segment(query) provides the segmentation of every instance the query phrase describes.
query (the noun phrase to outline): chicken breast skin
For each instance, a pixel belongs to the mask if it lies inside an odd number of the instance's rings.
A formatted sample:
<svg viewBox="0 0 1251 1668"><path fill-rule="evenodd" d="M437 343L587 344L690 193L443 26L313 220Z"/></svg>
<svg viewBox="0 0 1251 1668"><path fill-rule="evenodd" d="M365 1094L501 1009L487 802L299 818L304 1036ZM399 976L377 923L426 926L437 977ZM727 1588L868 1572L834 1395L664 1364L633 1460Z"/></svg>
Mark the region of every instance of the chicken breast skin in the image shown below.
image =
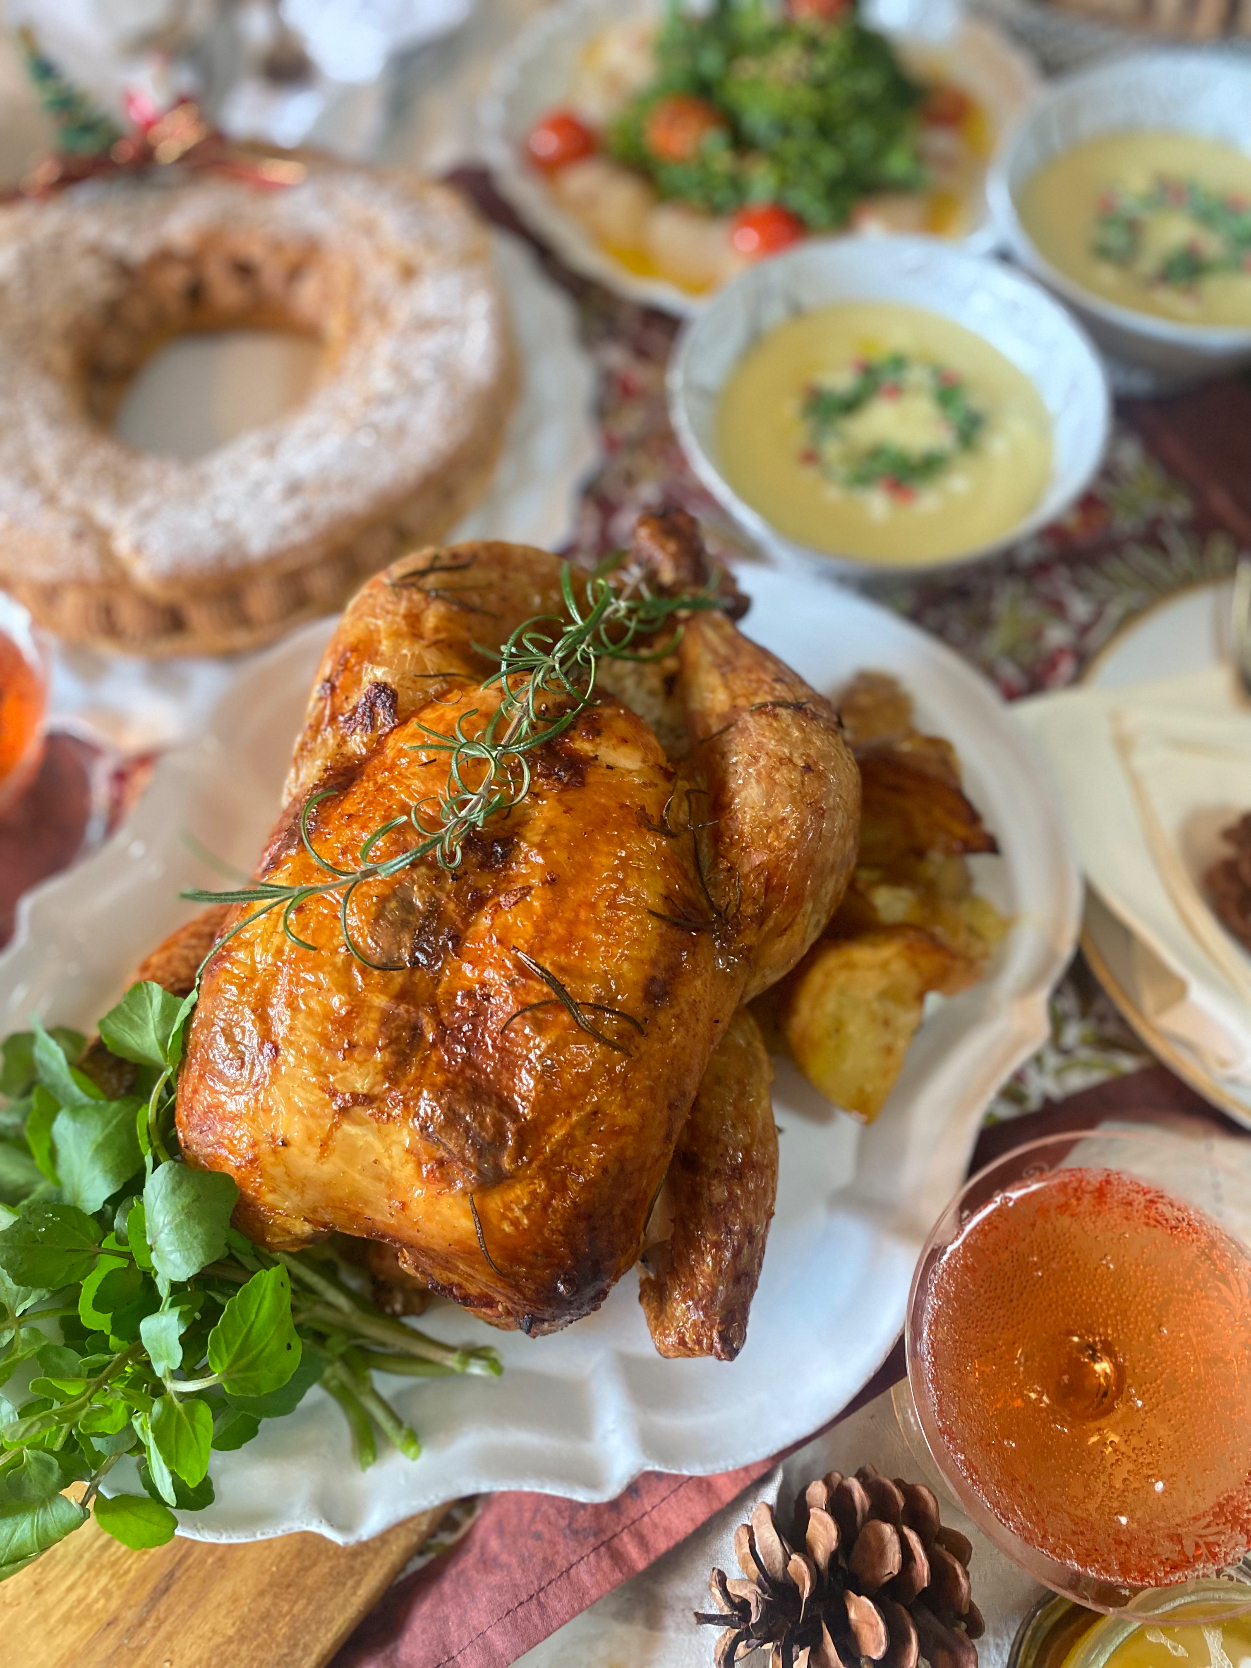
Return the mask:
<svg viewBox="0 0 1251 1668"><path fill-rule="evenodd" d="M309 900L294 925L313 950L289 942L276 911L221 946L206 972L179 1091L179 1138L197 1163L229 1171L241 1187L240 1226L267 1245L295 1245L333 1230L393 1242L408 1267L483 1316L542 1331L593 1309L636 1257L649 1206L701 1077L717 1019L710 942L669 928L657 915L673 895L692 896L697 882L685 847L659 831L674 779L657 742L640 720L614 703L584 713L572 731L535 759L535 781L524 802L469 842L454 875L426 862L358 893L348 920L365 964L343 945L337 896ZM312 845L338 867L353 866L364 837L446 779L446 755L420 752L421 722L449 729L483 694L470 688L416 710L307 819ZM290 823L263 866L262 878L294 885L323 878ZM594 1034L577 1023L535 966L568 992Z"/></svg>
<svg viewBox="0 0 1251 1668"><path fill-rule="evenodd" d="M565 617L559 581L560 563L547 552L534 547L488 541L460 546L428 548L400 560L365 584L346 609L318 668L283 796L285 805L299 805L329 774L364 758L382 734L409 719L455 677L475 683L498 668L497 651L519 626L538 615Z"/></svg>
<svg viewBox="0 0 1251 1668"><path fill-rule="evenodd" d="M205 971L179 1086L177 1129L188 1162L230 1172L242 1191L236 1222L262 1244L292 1247L337 1231L391 1245L403 1266L492 1323L543 1333L589 1313L637 1258L647 1218L708 1064L751 979L803 951L830 913L805 909L796 882L731 884L730 868L752 850L769 874L812 861L855 816L832 802L847 790L836 719L793 673L784 688L807 713L776 705L780 665L714 614L692 615L686 632L720 622L731 635L689 663L698 675L712 658L730 695L708 716L683 662L680 694L713 762L681 778L648 724L607 692L561 738L534 751L530 793L469 838L454 872L429 859L355 891L346 912L356 954L344 941L337 892L307 899L285 935L278 911L223 939ZM499 692L480 688L506 638L534 614L564 615L557 559L527 547L481 544L419 552L368 583L349 608L324 656L294 757L286 801L256 874L287 886L325 880L322 862L354 870L365 838L447 784L447 758L431 738L485 723ZM737 818L734 783L750 749L769 762L771 723L803 737L798 781L820 770L819 833L797 840L788 814L770 838L766 804ZM705 788L737 842L721 850L719 825L687 837L673 825L674 806ZM371 855L386 857L412 841L412 827L390 833ZM711 734L721 722L744 731L726 751ZM730 907L708 920L710 875ZM241 904L225 920L227 936L251 911Z"/></svg>
<svg viewBox="0 0 1251 1668"><path fill-rule="evenodd" d="M763 1262L769 1225L774 1211L778 1173L778 1142L770 1091L774 1071L757 1024L749 1011L740 1007L712 1055L677 1144L666 1183L667 1206L672 1216L672 1234L645 1257L639 1296L657 1352L665 1357L712 1356L721 1361L734 1361L745 1343L749 1313Z"/></svg>

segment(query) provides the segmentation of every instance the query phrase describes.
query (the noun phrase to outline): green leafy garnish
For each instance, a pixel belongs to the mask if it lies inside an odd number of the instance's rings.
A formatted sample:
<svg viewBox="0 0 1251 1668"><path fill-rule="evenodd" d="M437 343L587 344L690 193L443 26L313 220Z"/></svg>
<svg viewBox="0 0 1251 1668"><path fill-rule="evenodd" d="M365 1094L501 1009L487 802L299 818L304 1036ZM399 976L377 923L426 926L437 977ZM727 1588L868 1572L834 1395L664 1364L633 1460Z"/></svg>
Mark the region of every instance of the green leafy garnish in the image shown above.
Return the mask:
<svg viewBox="0 0 1251 1668"><path fill-rule="evenodd" d="M36 1080L34 1056L35 1032L11 1034L0 1046L0 1095L10 1100L18 1100L29 1092ZM49 1034L67 1058L78 1059L86 1046L86 1038L79 1033L62 1027L53 1027Z"/></svg>
<svg viewBox="0 0 1251 1668"><path fill-rule="evenodd" d="M65 1497L61 1492L69 1479L58 1456L35 1448L19 1451L0 1473L0 1581L18 1571L83 1523L88 1515L82 1505Z"/></svg>
<svg viewBox="0 0 1251 1668"><path fill-rule="evenodd" d="M167 1506L150 1498L119 1493L111 1497L98 1497L95 1506L96 1522L109 1534L124 1545L133 1549L148 1549L165 1544L174 1536L177 1520Z"/></svg>
<svg viewBox="0 0 1251 1668"><path fill-rule="evenodd" d="M183 1023L192 1005L149 981L134 985L114 1010L100 1021L100 1037L111 1054L123 1060L159 1068L176 1065L180 1057Z"/></svg>
<svg viewBox="0 0 1251 1668"><path fill-rule="evenodd" d="M96 1210L143 1165L135 1120L141 1104L137 1099L114 1102L95 1100L62 1107L52 1121L51 1134L57 1175L64 1200L88 1213Z"/></svg>
<svg viewBox="0 0 1251 1668"><path fill-rule="evenodd" d="M82 1283L95 1269L102 1234L92 1217L77 1207L45 1199L33 1199L20 1206L17 1220L0 1233L0 1267L16 1284L48 1291Z"/></svg>
<svg viewBox="0 0 1251 1668"><path fill-rule="evenodd" d="M277 1390L287 1383L299 1362L301 1345L291 1320L291 1288L287 1271L280 1266L258 1271L226 1305L221 1318L208 1339L208 1361L229 1395L255 1397Z"/></svg>
<svg viewBox="0 0 1251 1668"><path fill-rule="evenodd" d="M1132 272L1148 287L1192 291L1207 277L1246 272L1251 264L1251 200L1241 194L1216 191L1195 180L1160 175L1145 189L1134 191L1112 187L1097 202L1091 252L1099 259ZM1162 241L1150 235L1154 224L1173 222L1174 237Z"/></svg>
<svg viewBox="0 0 1251 1668"><path fill-rule="evenodd" d="M859 199L874 192L918 189L926 183L917 146L922 92L906 75L889 41L862 25L851 6L838 19L794 18L770 0L715 0L704 10L672 0L653 45L656 78L628 102L608 131L608 154L648 175L661 197L686 202L717 215L731 214L752 203L780 203L815 232L844 226ZM652 122L658 107L673 97L697 99L717 115L691 154L669 155L656 146Z"/></svg>
<svg viewBox="0 0 1251 1668"><path fill-rule="evenodd" d="M153 1271L167 1281L187 1281L226 1253L230 1217L237 1199L237 1189L231 1177L217 1172L191 1170L185 1166L160 1165L149 1175L143 1194L144 1230Z"/></svg>
<svg viewBox="0 0 1251 1668"><path fill-rule="evenodd" d="M916 359L897 351L860 359L840 381L811 384L800 407L808 442L800 461L818 468L829 481L852 492L883 488L893 496L908 500L916 488L939 477L958 457L974 448L985 426L986 416L972 398L967 382L949 367ZM926 446L908 446L874 437L867 444L855 436L851 419L871 404L914 398L929 405L937 437Z"/></svg>
<svg viewBox="0 0 1251 1668"><path fill-rule="evenodd" d="M0 1057L0 1431L0 1579L19 1570L95 1514L101 1528L132 1549L162 1545L176 1532L175 1512L203 1510L213 1500L212 1453L239 1449L256 1436L262 1420L289 1414L313 1385L322 1382L345 1412L358 1458L370 1460L386 1439L412 1458L420 1451L416 1436L373 1386L372 1371L499 1374L494 1350L454 1350L379 1312L328 1259L263 1251L230 1226L238 1189L229 1175L189 1168L177 1153L174 1103L186 1023L195 1003L147 983L134 986L99 1025L100 1041L89 1047L77 1031L40 1028L6 1039ZM135 1466L143 1492L101 1493L102 1483L123 1459Z"/></svg>
<svg viewBox="0 0 1251 1668"><path fill-rule="evenodd" d="M170 1392L157 1400L150 1419L152 1440L170 1471L193 1487L207 1474L213 1427L213 1417L210 1405L204 1400L194 1397L181 1398Z"/></svg>

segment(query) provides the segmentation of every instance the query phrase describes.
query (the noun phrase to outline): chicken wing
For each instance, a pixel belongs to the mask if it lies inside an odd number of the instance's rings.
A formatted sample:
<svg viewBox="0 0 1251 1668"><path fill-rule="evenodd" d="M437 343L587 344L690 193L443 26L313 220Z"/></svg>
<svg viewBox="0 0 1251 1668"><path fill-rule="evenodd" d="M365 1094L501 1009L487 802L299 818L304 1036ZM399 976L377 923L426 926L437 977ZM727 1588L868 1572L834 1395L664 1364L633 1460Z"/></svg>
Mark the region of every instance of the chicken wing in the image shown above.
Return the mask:
<svg viewBox="0 0 1251 1668"><path fill-rule="evenodd" d="M700 779L706 788L715 891L732 926L734 949L747 981L738 998L748 1001L791 969L823 929L847 885L857 854L861 779L830 704L780 660L741 634L723 614L700 614L689 622L679 648L681 691Z"/></svg>

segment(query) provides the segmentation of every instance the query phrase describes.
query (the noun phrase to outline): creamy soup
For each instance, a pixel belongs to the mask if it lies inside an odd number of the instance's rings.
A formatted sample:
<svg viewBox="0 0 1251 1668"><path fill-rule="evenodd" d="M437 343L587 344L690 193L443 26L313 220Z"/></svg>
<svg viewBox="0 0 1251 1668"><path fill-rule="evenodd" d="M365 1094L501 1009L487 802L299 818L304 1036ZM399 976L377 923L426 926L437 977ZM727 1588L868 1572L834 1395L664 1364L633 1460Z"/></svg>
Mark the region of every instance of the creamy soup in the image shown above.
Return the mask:
<svg viewBox="0 0 1251 1668"><path fill-rule="evenodd" d="M1033 383L990 344L937 313L889 303L856 302L833 305L785 322L756 342L725 383L718 410L718 454L723 474L737 493L785 536L825 552L896 563L941 561L1004 538L1036 505L1046 488L1051 466L1051 422Z"/></svg>
<svg viewBox="0 0 1251 1668"><path fill-rule="evenodd" d="M1025 185L1017 204L1025 229L1041 253L1062 273L1093 293L1128 308L1191 324L1251 327L1251 156L1218 142L1176 132L1137 131L1107 135L1075 147L1044 166Z"/></svg>

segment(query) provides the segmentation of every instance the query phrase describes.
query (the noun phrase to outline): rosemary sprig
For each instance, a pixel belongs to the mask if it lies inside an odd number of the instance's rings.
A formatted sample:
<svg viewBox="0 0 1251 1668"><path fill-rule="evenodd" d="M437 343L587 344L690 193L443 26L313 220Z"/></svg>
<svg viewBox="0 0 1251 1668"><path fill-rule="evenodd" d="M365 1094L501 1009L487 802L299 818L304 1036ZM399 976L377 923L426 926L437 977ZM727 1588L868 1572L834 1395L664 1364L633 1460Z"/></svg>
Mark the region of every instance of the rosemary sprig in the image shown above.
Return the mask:
<svg viewBox="0 0 1251 1668"><path fill-rule="evenodd" d="M594 1026L586 1017L586 1010L601 1012L624 1020L641 1035L645 1035L645 1027L636 1017L623 1010L602 1003L577 1001L571 994L565 985L548 969L524 952L516 950L517 959L553 992L553 997L527 1004L509 1016L500 1028L501 1034L526 1013L550 1006L561 1006L568 1012L578 1027L612 1050L629 1056L629 1049Z"/></svg>
<svg viewBox="0 0 1251 1668"><path fill-rule="evenodd" d="M476 1236L483 1258L494 1273L502 1277L502 1272L488 1251L480 1218L472 1190L468 1195L468 1200Z"/></svg>
<svg viewBox="0 0 1251 1668"><path fill-rule="evenodd" d="M416 589L427 595L443 600L453 599L451 605L464 611L480 614L492 618L499 617L490 610L483 607L455 600L458 594L475 588L471 586L433 586L423 583L426 579L444 574L465 572L475 566L475 558L453 562L443 562L436 558L423 568L388 579L389 589Z"/></svg>
<svg viewBox="0 0 1251 1668"><path fill-rule="evenodd" d="M462 712L451 735L420 725L427 739L408 748L414 753L447 752L449 773L443 791L412 802L407 812L374 829L362 843L355 868L339 867L316 848L308 826L311 812L340 789L330 789L310 797L298 818L301 843L325 878L293 885L264 881L226 891L191 889L181 895L196 902L257 905L226 937L231 937L275 910L281 910L283 930L291 941L308 950L317 948L295 932L294 917L303 904L318 896L338 894L342 941L357 961L377 971L401 971L404 964L375 963L359 946L352 935L350 908L357 889L369 881L389 879L429 857L448 873L460 867L466 840L492 817L518 805L531 790L531 754L569 730L595 697L597 667L602 658L640 662L662 659L673 652L682 636L680 624L660 648L647 652L634 646L668 625L680 613L718 608L720 599L705 593L672 597L653 595L637 577L618 589L602 571L590 574L579 598L571 564L563 564L560 583L568 618L541 614L521 623L498 653L499 668L482 682L481 689L500 688L498 705L478 730L469 728L481 709ZM376 848L388 837L410 827L418 838L391 857L375 858Z"/></svg>

